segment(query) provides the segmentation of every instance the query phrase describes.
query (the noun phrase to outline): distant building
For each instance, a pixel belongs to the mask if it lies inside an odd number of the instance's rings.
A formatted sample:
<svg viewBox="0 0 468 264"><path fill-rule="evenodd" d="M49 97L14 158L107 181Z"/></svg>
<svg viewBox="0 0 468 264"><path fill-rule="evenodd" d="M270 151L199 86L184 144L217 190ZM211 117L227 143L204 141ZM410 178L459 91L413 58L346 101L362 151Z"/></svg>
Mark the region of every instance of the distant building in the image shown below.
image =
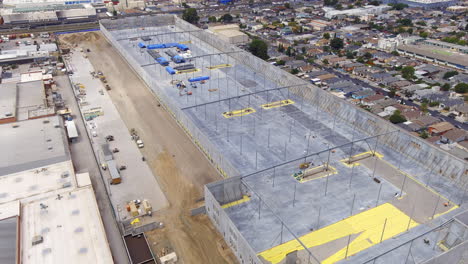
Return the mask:
<svg viewBox="0 0 468 264"><path fill-rule="evenodd" d="M328 7L323 8L325 11L325 17L331 19L338 16L360 16L372 14L380 14L386 11L391 9L391 7L389 6L384 5L378 6L368 5L358 8L356 8L344 10L337 10L332 8L328 8Z"/></svg>
<svg viewBox="0 0 468 264"><path fill-rule="evenodd" d="M427 9L445 8L451 6L458 4L458 0L384 0L383 3L386 4L395 4L399 3L408 5L410 7L419 7Z"/></svg>
<svg viewBox="0 0 468 264"><path fill-rule="evenodd" d="M244 44L248 42L249 41L249 37L244 33L239 30L239 26L235 24L231 24L227 25L223 25L211 27L207 29L212 32L225 41L231 44Z"/></svg>

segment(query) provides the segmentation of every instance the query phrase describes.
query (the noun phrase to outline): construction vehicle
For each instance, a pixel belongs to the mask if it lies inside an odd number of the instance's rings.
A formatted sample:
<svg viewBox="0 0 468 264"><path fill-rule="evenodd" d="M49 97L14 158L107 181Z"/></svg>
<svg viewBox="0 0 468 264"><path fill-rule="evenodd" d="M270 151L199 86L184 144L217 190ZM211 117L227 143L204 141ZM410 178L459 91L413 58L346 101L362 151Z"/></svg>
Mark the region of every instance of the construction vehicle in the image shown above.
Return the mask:
<svg viewBox="0 0 468 264"><path fill-rule="evenodd" d="M138 148L142 148L144 147L144 143L143 142L138 135L135 129L133 127L130 131L131 137L133 138L131 139L135 141L135 142L138 147Z"/></svg>

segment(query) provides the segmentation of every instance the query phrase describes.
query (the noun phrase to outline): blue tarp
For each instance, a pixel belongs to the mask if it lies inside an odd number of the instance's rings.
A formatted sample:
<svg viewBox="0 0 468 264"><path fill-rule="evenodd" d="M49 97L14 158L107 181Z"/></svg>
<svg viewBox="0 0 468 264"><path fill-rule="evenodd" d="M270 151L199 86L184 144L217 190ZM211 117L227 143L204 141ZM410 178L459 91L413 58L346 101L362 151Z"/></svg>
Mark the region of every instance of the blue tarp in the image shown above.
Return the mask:
<svg viewBox="0 0 468 264"><path fill-rule="evenodd" d="M211 78L208 76L198 76L200 77L196 77L188 79L189 82L196 82L201 81L208 80Z"/></svg>
<svg viewBox="0 0 468 264"><path fill-rule="evenodd" d="M148 44L147 49L160 49L165 48L165 45L163 44L152 44L150 45L149 46Z"/></svg>
<svg viewBox="0 0 468 264"><path fill-rule="evenodd" d="M174 75L176 72L172 67L168 66L167 65L166 70L169 74Z"/></svg>
<svg viewBox="0 0 468 264"><path fill-rule="evenodd" d="M175 55L172 59L175 63L181 63L185 62L185 59L179 55Z"/></svg>
<svg viewBox="0 0 468 264"><path fill-rule="evenodd" d="M186 51L190 49L186 46L187 45L182 44L178 44L177 47L178 48L183 51Z"/></svg>
<svg viewBox="0 0 468 264"><path fill-rule="evenodd" d="M161 65L166 66L170 65L169 64L169 61L163 57L160 57L155 60Z"/></svg>

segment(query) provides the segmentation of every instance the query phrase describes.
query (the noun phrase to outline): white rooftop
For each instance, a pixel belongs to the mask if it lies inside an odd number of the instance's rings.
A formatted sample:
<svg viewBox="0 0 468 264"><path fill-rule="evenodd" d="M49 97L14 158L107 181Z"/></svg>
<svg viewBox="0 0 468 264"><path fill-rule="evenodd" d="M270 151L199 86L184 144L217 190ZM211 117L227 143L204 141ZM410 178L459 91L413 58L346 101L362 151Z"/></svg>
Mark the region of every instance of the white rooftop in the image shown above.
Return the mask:
<svg viewBox="0 0 468 264"><path fill-rule="evenodd" d="M44 196L29 202L22 202L21 219L21 262L24 264L34 263L35 264L61 263L74 264L91 263L96 264L113 263L112 257L92 188L88 187L68 192L62 192L59 197L57 194ZM41 234L43 239L42 243L32 245L33 237Z"/></svg>
<svg viewBox="0 0 468 264"><path fill-rule="evenodd" d="M76 187L75 179L73 173L73 168L71 162L67 161L39 169L30 170L3 176L0 177L0 204L25 198L44 193L62 189L70 189Z"/></svg>
<svg viewBox="0 0 468 264"><path fill-rule="evenodd" d="M48 166L65 161L70 160L68 145L63 126L58 116L52 116L52 117L29 120L15 123L18 127L15 128L13 124L6 124L0 125L0 144L1 148L0 155L0 176Z"/></svg>

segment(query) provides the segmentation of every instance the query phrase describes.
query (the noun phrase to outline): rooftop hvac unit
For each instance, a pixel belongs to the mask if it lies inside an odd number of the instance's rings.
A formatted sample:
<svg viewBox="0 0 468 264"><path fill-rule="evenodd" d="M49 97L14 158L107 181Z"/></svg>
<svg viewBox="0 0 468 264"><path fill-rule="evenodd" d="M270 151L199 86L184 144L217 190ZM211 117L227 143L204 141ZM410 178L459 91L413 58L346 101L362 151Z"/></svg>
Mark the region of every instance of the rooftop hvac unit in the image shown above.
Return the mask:
<svg viewBox="0 0 468 264"><path fill-rule="evenodd" d="M19 126L19 124L17 123L13 123L12 126L12 128L18 128Z"/></svg>
<svg viewBox="0 0 468 264"><path fill-rule="evenodd" d="M5 115L7 117L9 117L13 115L11 112L6 112Z"/></svg>
<svg viewBox="0 0 468 264"><path fill-rule="evenodd" d="M69 172L67 170L65 173L64 171L61 175L61 178L67 178L69 176Z"/></svg>
<svg viewBox="0 0 468 264"><path fill-rule="evenodd" d="M48 146L48 150L52 150L54 148L52 146Z"/></svg>
<svg viewBox="0 0 468 264"><path fill-rule="evenodd" d="M63 188L67 188L72 186L71 182L67 182L63 184L62 187Z"/></svg>
<svg viewBox="0 0 468 264"><path fill-rule="evenodd" d="M45 124L49 123L50 122L49 119L44 119L43 122Z"/></svg>
<svg viewBox="0 0 468 264"><path fill-rule="evenodd" d="M33 237L32 240L32 244L33 246L39 244L43 242L43 237L41 235L37 235Z"/></svg>

